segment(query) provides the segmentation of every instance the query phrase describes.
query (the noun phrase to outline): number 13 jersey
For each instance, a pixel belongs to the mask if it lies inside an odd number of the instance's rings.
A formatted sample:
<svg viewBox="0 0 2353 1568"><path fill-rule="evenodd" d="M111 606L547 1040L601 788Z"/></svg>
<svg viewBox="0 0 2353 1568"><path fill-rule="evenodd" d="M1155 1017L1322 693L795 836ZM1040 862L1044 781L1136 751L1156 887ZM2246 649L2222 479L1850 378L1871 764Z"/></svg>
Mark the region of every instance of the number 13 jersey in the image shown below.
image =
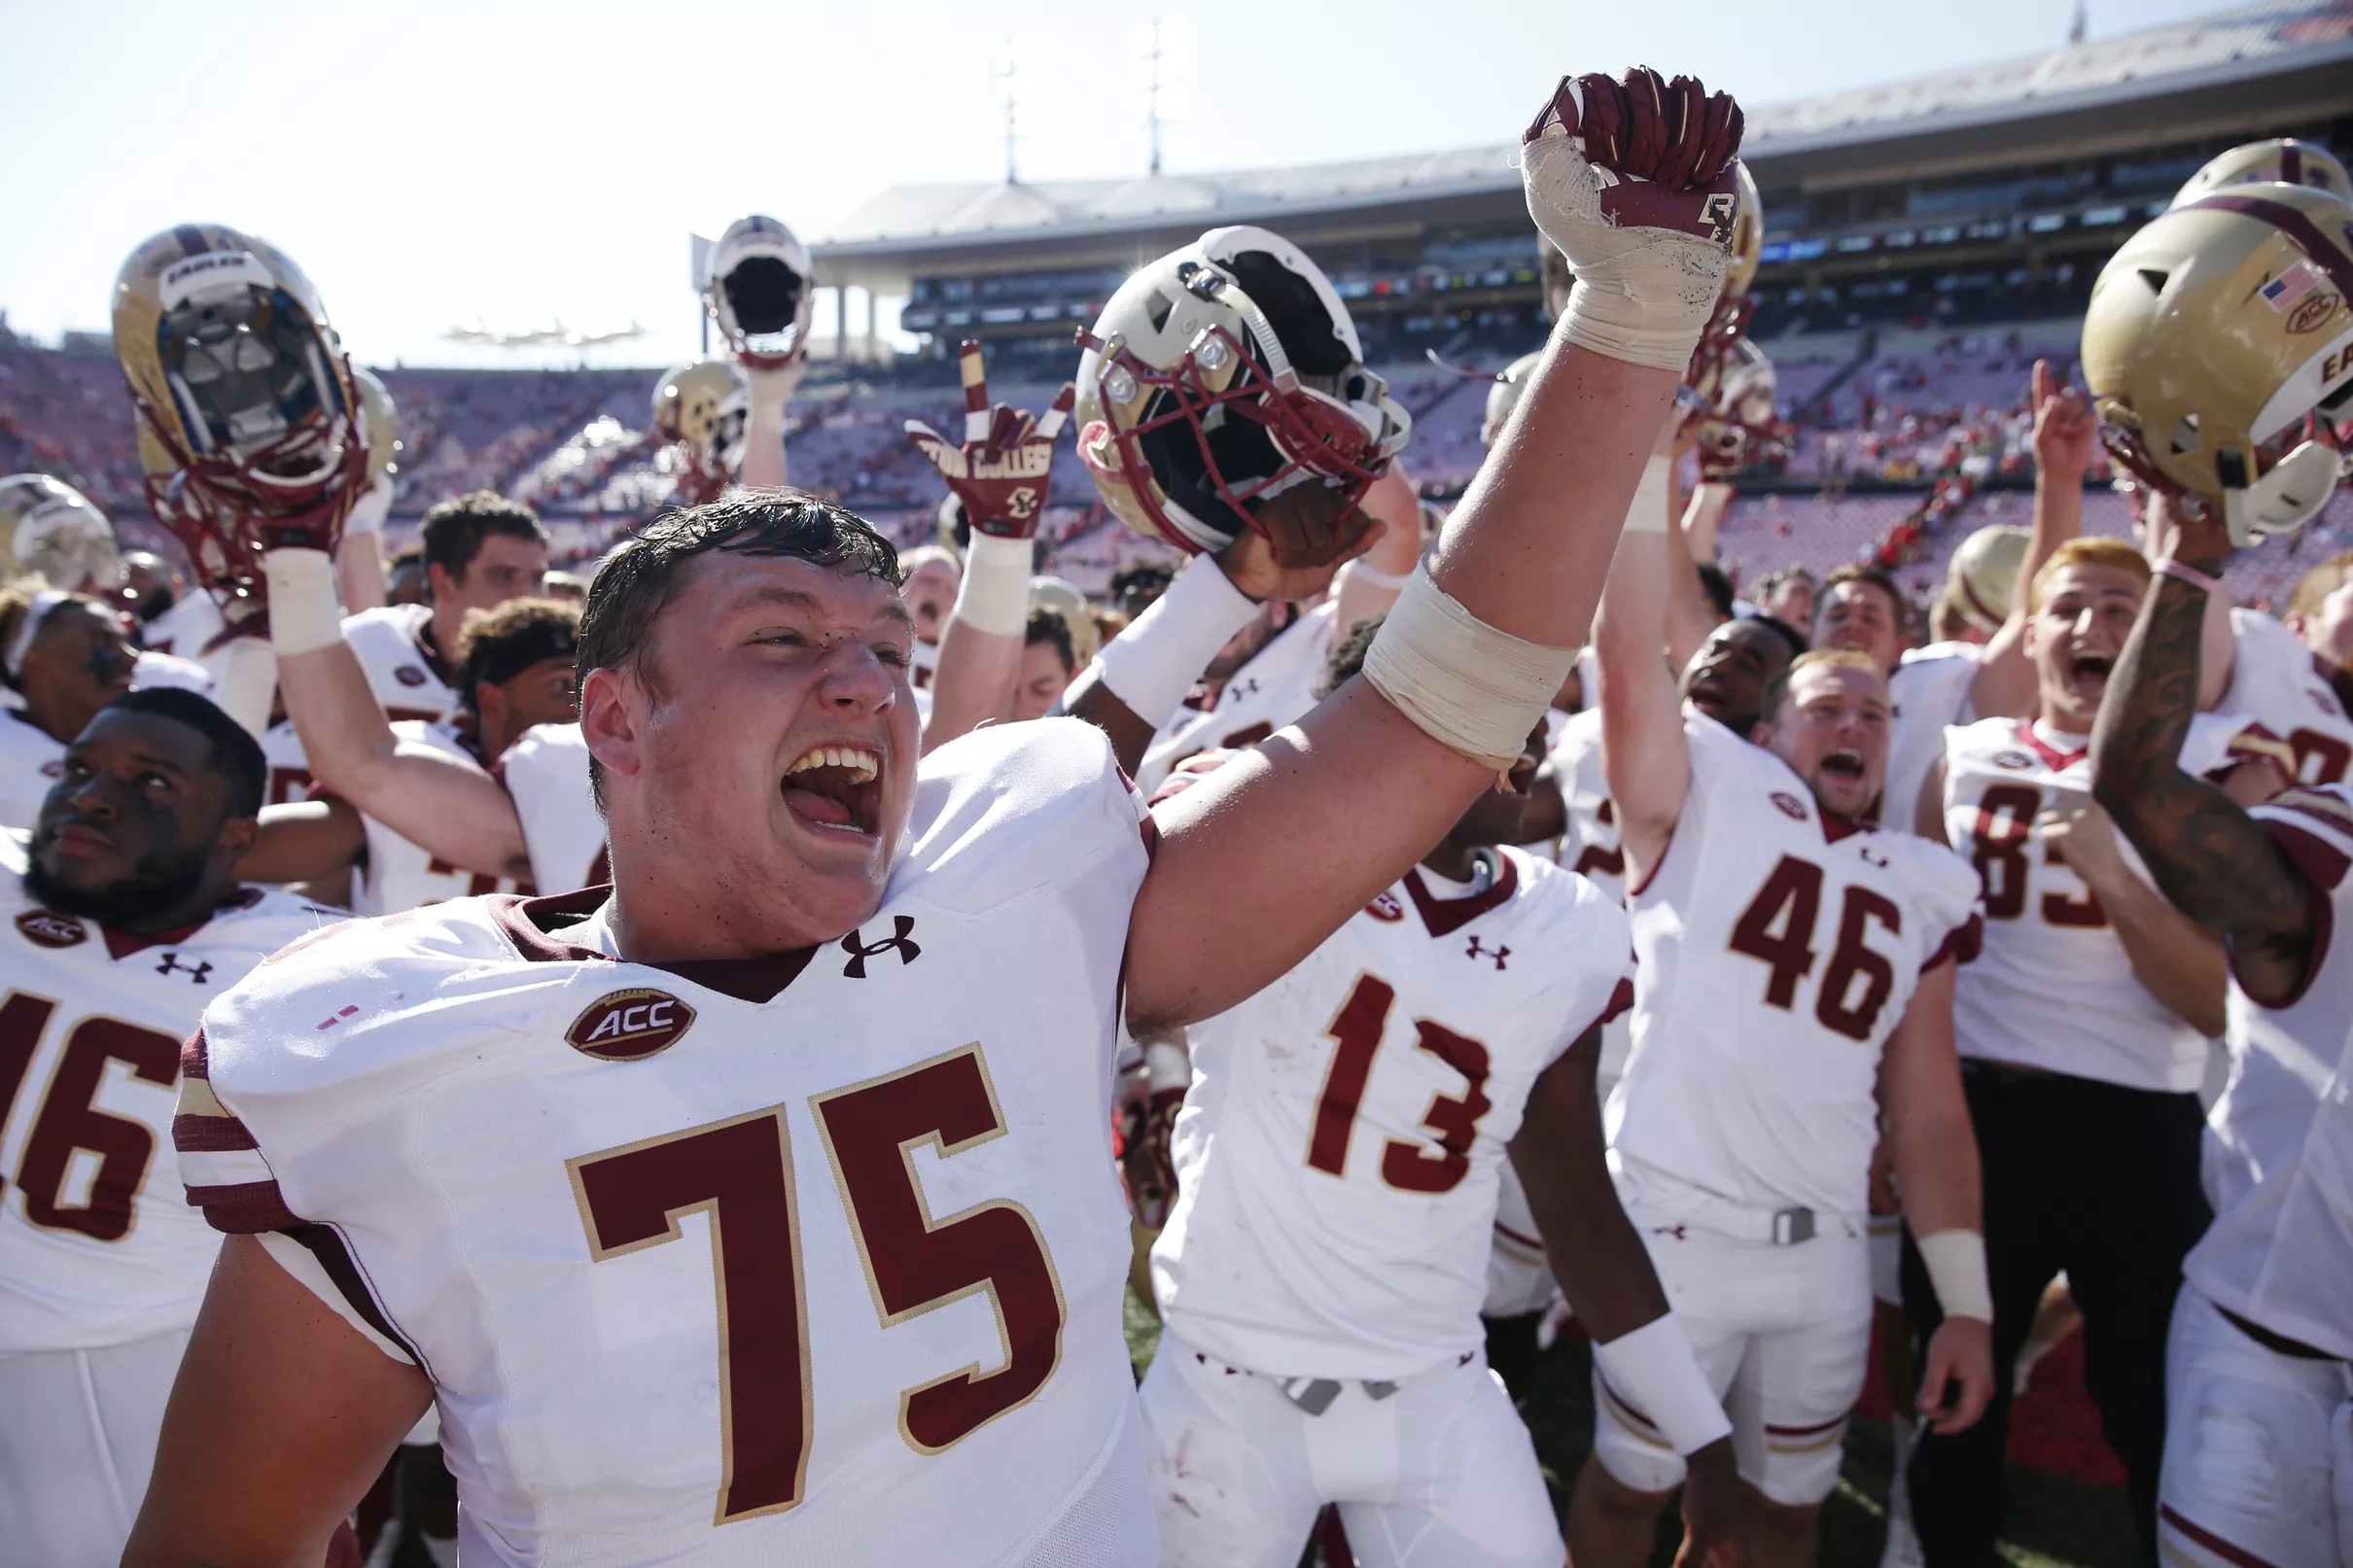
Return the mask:
<svg viewBox="0 0 2353 1568"><path fill-rule="evenodd" d="M1488 884L1458 897L1436 896L1419 869L1359 912L1288 974L1242 1005L1189 1030L1195 1075L1172 1140L1179 1196L1151 1258L1155 1294L1171 1327L1191 1346L1249 1370L1280 1376L1402 1380L1477 1347L1500 1169L1534 1081L1585 1031L1630 1002L1631 952L1624 912L1587 882L1518 850L1497 851Z"/></svg>
<svg viewBox="0 0 2353 1568"><path fill-rule="evenodd" d="M459 1493L465 1560L506 1564L1108 1564L1149 1560L1152 1548L1120 1307L1132 1246L1109 1146L1109 1078L1128 919L1147 863L1146 818L1092 727L1050 719L982 730L924 759L909 837L878 913L842 940L793 955L652 967L606 957L598 890L546 900L465 899L368 923L283 956L213 1008L191 1048L179 1128L190 1193L222 1230L260 1234L273 1256L381 1346L431 1376Z"/></svg>
<svg viewBox="0 0 2353 1568"><path fill-rule="evenodd" d="M1804 781L1776 756L1702 714L1686 714L1690 788L1662 859L1629 894L1639 969L1631 1060L1610 1110L1613 1152L1738 1203L1859 1216L1867 1210L1868 1170L1878 1136L1876 1089L1882 1048L1927 969L1948 958L1971 958L1979 936L1976 878L1965 861L1931 841L1826 818Z"/></svg>

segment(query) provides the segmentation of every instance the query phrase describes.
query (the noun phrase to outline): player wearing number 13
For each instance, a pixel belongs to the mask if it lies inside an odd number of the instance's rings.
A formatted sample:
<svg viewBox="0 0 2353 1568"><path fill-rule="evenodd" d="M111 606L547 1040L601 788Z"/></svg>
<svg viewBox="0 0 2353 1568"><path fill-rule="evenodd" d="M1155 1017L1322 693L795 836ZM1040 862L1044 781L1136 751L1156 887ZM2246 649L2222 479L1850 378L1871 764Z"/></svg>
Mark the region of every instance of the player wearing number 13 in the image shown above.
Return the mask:
<svg viewBox="0 0 2353 1568"><path fill-rule="evenodd" d="M255 741L203 697L169 689L131 694L105 707L69 746L31 840L0 834L0 1563L99 1568L118 1561L152 1465L165 1402L220 1240L185 1203L169 1140L180 1044L207 1004L273 951L341 915L236 882L235 864L253 839L266 773Z"/></svg>
<svg viewBox="0 0 2353 1568"><path fill-rule="evenodd" d="M1752 741L1683 706L1667 661L1667 513L1661 505L1629 516L1597 623L1605 772L1617 806L1638 971L1631 1058L1610 1108L1611 1159L1621 1197L1732 1424L1760 1564L1812 1563L1816 1511L1837 1481L1841 1432L1863 1383L1872 1307L1867 1252L1868 1181L1883 1104L1894 1164L1912 1218L1947 1262L1940 1283L1957 1316L1930 1354L1924 1387L1944 1423L1971 1422L1991 1389L1976 1167L1951 1041L1952 974L1978 940L1977 889L1968 866L1946 849L1861 819L1883 784L1891 713L1882 677L1867 655L1841 650L1805 653L1771 679ZM1597 1444L1571 1505L1569 1548L1580 1568L1611 1568L1647 1559L1655 1512L1685 1469L1649 1410L1596 1361Z"/></svg>
<svg viewBox="0 0 2353 1568"><path fill-rule="evenodd" d="M1574 82L1549 101L1526 172L1531 211L1571 261L1591 265L1499 452L1393 611L1362 679L1146 819L1099 731L1071 719L982 728L918 760L906 615L889 544L848 512L786 491L671 513L607 558L580 625L580 727L609 824L613 888L544 901L459 900L326 938L268 966L213 1010L188 1056L192 1190L229 1237L176 1388L130 1568L298 1561L321 1547L430 1400L439 1409L469 1564L1129 1565L1152 1560L1154 1532L1120 1308L1132 1249L1106 1132L1120 1014L1143 1037L1226 1011L1287 971L1437 842L1526 738L1567 671L1649 442L1712 304L1729 239L1739 122L1730 100L1646 76L1639 109L1612 83L1612 134L1586 157ZM1361 537L1339 491L1318 536ZM1301 441L1349 438L1303 417Z"/></svg>

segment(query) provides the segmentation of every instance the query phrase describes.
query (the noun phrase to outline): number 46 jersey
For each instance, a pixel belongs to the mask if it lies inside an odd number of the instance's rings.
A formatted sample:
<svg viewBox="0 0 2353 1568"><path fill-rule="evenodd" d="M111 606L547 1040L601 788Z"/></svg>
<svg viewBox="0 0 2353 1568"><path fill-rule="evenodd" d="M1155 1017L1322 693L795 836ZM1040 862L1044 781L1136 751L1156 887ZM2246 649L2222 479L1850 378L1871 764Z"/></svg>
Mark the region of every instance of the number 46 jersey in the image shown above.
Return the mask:
<svg viewBox="0 0 2353 1568"><path fill-rule="evenodd" d="M387 1352L430 1376L461 1500L461 1553L479 1564L1099 1564L1150 1561L1152 1536L1120 1308L1132 1245L1109 1145L1109 1082L1127 923L1147 863L1146 819L1096 729L1056 719L981 730L923 760L911 830L878 913L837 943L769 958L649 966L611 959L600 889L553 899L471 898L365 923L281 957L211 1010L191 1052L181 1116L184 1177L217 1227L245 1233Z"/></svg>
<svg viewBox="0 0 2353 1568"><path fill-rule="evenodd" d="M1242 1005L1190 1030L1195 1075L1172 1140L1179 1198L1151 1256L1155 1294L1169 1324L1190 1346L1252 1371L1281 1376L1402 1381L1478 1347L1500 1169L1534 1081L1587 1030L1631 1002L1631 953L1625 913L1587 882L1516 849L1497 852L1489 882L1458 896L1438 896L1419 869L1352 918L1288 974Z"/></svg>
<svg viewBox="0 0 2353 1568"><path fill-rule="evenodd" d="M1776 755L1695 713L1685 718L1692 780L1664 857L1629 894L1639 968L1632 1058L1610 1112L1613 1152L1738 1203L1859 1216L1868 1210L1868 1169L1878 1138L1876 1085L1883 1046L1926 971L1949 957L1966 962L1980 938L1976 875L1951 851L1908 833L1876 830L1825 817L1805 782Z"/></svg>

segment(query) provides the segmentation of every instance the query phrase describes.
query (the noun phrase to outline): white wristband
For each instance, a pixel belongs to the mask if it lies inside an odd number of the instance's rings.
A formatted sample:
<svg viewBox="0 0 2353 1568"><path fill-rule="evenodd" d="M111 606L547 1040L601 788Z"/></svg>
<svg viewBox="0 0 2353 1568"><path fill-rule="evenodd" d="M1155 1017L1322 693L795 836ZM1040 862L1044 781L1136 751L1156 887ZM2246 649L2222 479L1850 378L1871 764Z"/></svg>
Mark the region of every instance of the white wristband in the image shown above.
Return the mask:
<svg viewBox="0 0 2353 1568"><path fill-rule="evenodd" d="M1034 540L1001 538L973 532L953 614L980 632L1019 637L1024 633L1029 615Z"/></svg>
<svg viewBox="0 0 2353 1568"><path fill-rule="evenodd" d="M1104 686L1156 732L1173 718L1202 672L1224 645L1252 620L1262 607L1236 589L1212 557L1198 554L1181 570L1162 596L1100 651L1091 666Z"/></svg>
<svg viewBox="0 0 2353 1568"><path fill-rule="evenodd" d="M1914 1239L1945 1316L1973 1318L1991 1323L1994 1317L1984 1239L1980 1233L1957 1229L1949 1229Z"/></svg>
<svg viewBox="0 0 2353 1568"><path fill-rule="evenodd" d="M365 536L380 537L393 501L393 485L388 479L379 481L362 492L342 526L341 539L346 541Z"/></svg>
<svg viewBox="0 0 2353 1568"><path fill-rule="evenodd" d="M1647 458L1624 525L1624 533L1665 535L1670 523L1672 459L1656 453Z"/></svg>
<svg viewBox="0 0 2353 1568"><path fill-rule="evenodd" d="M1406 716L1442 744L1500 774L1516 764L1532 731L1576 662L1578 648L1548 648L1484 623L1433 582L1424 564L1417 570L1373 641L1363 663L1363 677Z"/></svg>
<svg viewBox="0 0 2353 1568"><path fill-rule="evenodd" d="M280 657L297 655L334 645L342 640L340 613L335 595L333 562L327 552L306 548L282 548L269 551L264 557L272 646Z"/></svg>
<svg viewBox="0 0 2353 1568"><path fill-rule="evenodd" d="M1594 1346L1592 1355L1605 1386L1641 1420L1646 1421L1676 1453L1688 1455L1731 1434L1732 1426L1720 1402L1703 1373L1672 1310L1632 1332Z"/></svg>
<svg viewBox="0 0 2353 1568"><path fill-rule="evenodd" d="M1344 572L1349 578L1368 588L1387 591L1401 591L1411 577L1412 572L1389 573L1371 567L1364 558L1359 558L1346 565Z"/></svg>
<svg viewBox="0 0 2353 1568"><path fill-rule="evenodd" d="M1142 1051L1149 1091L1155 1095L1172 1089L1181 1092L1189 1088L1191 1073L1189 1055L1183 1045L1164 1040L1155 1040L1143 1044Z"/></svg>

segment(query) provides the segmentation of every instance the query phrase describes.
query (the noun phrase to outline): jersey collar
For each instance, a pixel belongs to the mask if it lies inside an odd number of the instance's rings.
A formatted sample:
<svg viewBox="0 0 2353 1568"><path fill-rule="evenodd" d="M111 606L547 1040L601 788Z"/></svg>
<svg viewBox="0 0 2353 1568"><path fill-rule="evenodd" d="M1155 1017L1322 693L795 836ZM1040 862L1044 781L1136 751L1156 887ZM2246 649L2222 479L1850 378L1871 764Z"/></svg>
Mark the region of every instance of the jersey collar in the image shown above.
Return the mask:
<svg viewBox="0 0 2353 1568"><path fill-rule="evenodd" d="M1418 866L1408 871L1403 884L1431 937L1444 938L1484 914L1510 900L1516 890L1517 871L1513 857L1499 852L1481 851L1493 856L1495 870L1489 886L1477 892L1455 899L1441 899L1428 889Z"/></svg>
<svg viewBox="0 0 2353 1568"><path fill-rule="evenodd" d="M111 958L119 961L148 949L184 942L201 930L221 914L252 906L263 897L263 889L253 887L240 887L231 889L210 913L195 922L166 931L134 933L102 924L97 926Z"/></svg>
<svg viewBox="0 0 2353 1568"><path fill-rule="evenodd" d="M623 962L601 951L556 940L549 932L575 925L597 911L613 894L610 884L553 896L527 898L513 893L489 898L493 918L526 959L537 961ZM641 965L663 970L698 986L752 1003L767 1003L782 993L808 964L817 949L810 947L747 958L674 960Z"/></svg>
<svg viewBox="0 0 2353 1568"><path fill-rule="evenodd" d="M2054 772L2060 772L2088 757L2088 744L2071 750L2062 750L2044 739L2037 721L2033 719L2021 719L2019 724L2019 739Z"/></svg>

